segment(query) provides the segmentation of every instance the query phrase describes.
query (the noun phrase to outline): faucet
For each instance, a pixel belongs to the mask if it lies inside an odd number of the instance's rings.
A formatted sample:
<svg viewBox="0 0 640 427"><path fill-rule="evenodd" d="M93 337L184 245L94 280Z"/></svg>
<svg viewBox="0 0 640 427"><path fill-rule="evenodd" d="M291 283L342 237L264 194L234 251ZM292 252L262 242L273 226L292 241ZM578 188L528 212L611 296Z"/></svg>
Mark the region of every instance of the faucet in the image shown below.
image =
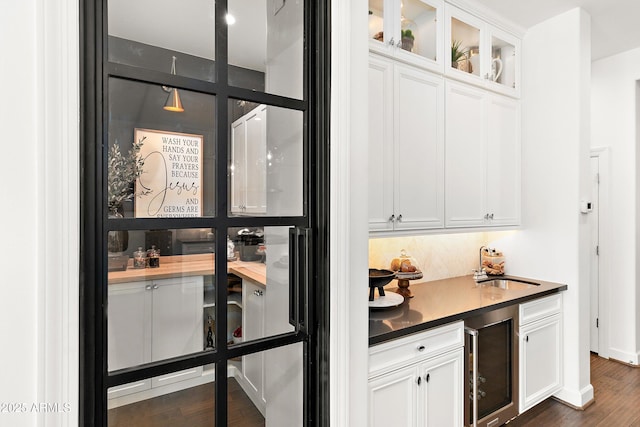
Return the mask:
<svg viewBox="0 0 640 427"><path fill-rule="evenodd" d="M481 246L479 250L479 262L478 266L479 266L477 270L471 270L475 273L473 277L476 282L483 280L488 279L488 277L482 264L482 250L487 248L485 247L487 246Z"/></svg>

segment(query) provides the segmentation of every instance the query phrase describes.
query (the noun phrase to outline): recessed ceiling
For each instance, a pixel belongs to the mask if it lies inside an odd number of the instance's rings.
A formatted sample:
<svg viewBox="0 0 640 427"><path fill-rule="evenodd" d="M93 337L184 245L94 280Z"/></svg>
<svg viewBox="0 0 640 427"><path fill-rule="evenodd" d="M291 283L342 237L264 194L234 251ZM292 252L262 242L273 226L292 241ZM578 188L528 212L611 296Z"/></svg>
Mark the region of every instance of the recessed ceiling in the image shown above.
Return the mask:
<svg viewBox="0 0 640 427"><path fill-rule="evenodd" d="M635 48L640 47L640 25L638 21L640 17L640 0L494 0L475 0L479 3L526 29L557 15L577 7L581 7L591 16L592 60L596 60Z"/></svg>

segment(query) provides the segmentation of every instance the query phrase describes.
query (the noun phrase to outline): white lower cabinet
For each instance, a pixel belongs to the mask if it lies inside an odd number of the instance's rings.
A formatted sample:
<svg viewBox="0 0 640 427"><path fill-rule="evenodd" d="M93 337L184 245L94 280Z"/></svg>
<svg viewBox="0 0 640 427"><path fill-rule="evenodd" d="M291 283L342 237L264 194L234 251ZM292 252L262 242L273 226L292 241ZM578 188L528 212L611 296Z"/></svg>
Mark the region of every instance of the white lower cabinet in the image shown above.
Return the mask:
<svg viewBox="0 0 640 427"><path fill-rule="evenodd" d="M561 295L559 294L520 305L520 340L519 344L520 358L519 392L520 396L519 409L521 413L529 409L559 391L562 386L562 340Z"/></svg>
<svg viewBox="0 0 640 427"><path fill-rule="evenodd" d="M420 426L461 426L463 422L463 349L459 349L441 356L432 359L420 366L420 371L423 381L421 391L425 395L418 400L424 403L423 411L419 412L421 416L418 420Z"/></svg>
<svg viewBox="0 0 640 427"><path fill-rule="evenodd" d="M369 380L368 388L369 404L369 426L374 427L403 426L418 426L417 419L419 408L418 392L419 388L417 381L420 376L416 366L412 365Z"/></svg>
<svg viewBox="0 0 640 427"><path fill-rule="evenodd" d="M108 292L108 367L110 371L139 365L195 352L202 350L202 333L203 276L195 276L173 279L135 282L109 285ZM202 374L202 368L198 367L112 388L107 392L110 399L198 377Z"/></svg>
<svg viewBox="0 0 640 427"><path fill-rule="evenodd" d="M254 340L265 337L265 301L266 291L265 287L244 278L242 282L243 302L242 322L243 326L243 341ZM265 364L265 356L264 352L260 352L247 355L242 357L242 373L244 378L241 381L241 385L254 404L264 416L266 407L265 388L265 377L266 373Z"/></svg>
<svg viewBox="0 0 640 427"><path fill-rule="evenodd" d="M402 426L459 426L463 424L463 362L464 330L462 321L416 334L370 348L370 372L368 386L369 409L368 424L373 427Z"/></svg>

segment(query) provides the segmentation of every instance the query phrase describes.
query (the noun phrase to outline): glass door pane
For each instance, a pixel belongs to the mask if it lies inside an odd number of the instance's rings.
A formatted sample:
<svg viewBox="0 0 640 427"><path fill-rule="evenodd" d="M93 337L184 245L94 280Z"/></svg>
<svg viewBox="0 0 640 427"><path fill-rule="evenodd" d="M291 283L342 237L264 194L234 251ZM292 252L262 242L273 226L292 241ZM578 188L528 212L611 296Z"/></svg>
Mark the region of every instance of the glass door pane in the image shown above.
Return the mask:
<svg viewBox="0 0 640 427"><path fill-rule="evenodd" d="M437 9L421 0L403 0L401 7L401 43L400 47L404 50L416 54L433 61L437 61L437 44L439 43L437 29Z"/></svg>
<svg viewBox="0 0 640 427"><path fill-rule="evenodd" d="M201 384L160 396L153 396L148 392L145 398L141 398L142 394L137 395L127 391L125 387L114 387L108 390L109 402L108 400L107 427L145 427L149 426L160 427L186 426L193 427L214 427L215 401L215 387L213 382ZM251 404L248 398L236 395L235 407L243 408ZM149 379L138 382L142 384L151 381Z"/></svg>
<svg viewBox="0 0 640 427"><path fill-rule="evenodd" d="M109 61L168 73L172 72L172 63L175 56L176 62L173 74L208 81L215 81L215 37L216 31L214 13L215 2L196 1L178 2L167 0L108 0L108 55Z"/></svg>
<svg viewBox="0 0 640 427"><path fill-rule="evenodd" d="M253 427L269 425L276 426L304 426L303 417L304 394L303 385L303 345L299 343L269 350L246 355L235 361L230 359L228 366L229 388L228 409L230 425Z"/></svg>
<svg viewBox="0 0 640 427"><path fill-rule="evenodd" d="M303 99L303 66L304 18L302 1L288 2L281 0L268 1L264 0L229 0L227 17L228 37L229 85L297 99Z"/></svg>
<svg viewBox="0 0 640 427"><path fill-rule="evenodd" d="M230 182L229 197L229 215L234 216L299 216L303 214L303 113L300 111L254 103L244 100L229 100L230 117L229 178Z"/></svg>
<svg viewBox="0 0 640 427"><path fill-rule="evenodd" d="M489 76L490 80L494 82L502 85L508 88L516 89L516 48L514 44L492 35L491 40L491 60Z"/></svg>
<svg viewBox="0 0 640 427"><path fill-rule="evenodd" d="M478 76L481 76L481 42L480 29L473 25L467 23L452 16L451 21L451 67L460 71Z"/></svg>
<svg viewBox="0 0 640 427"><path fill-rule="evenodd" d="M113 230L108 233L108 250L109 254L107 330L108 340L108 371L138 366L213 348L215 341L215 299L214 264L215 232L211 229L173 229L169 230Z"/></svg>
<svg viewBox="0 0 640 427"><path fill-rule="evenodd" d="M369 0L369 19L368 23L369 33L369 39L376 40L380 42L384 42L384 17L385 13L384 6L384 0Z"/></svg>
<svg viewBox="0 0 640 427"><path fill-rule="evenodd" d="M173 95L172 91L167 92L162 86L111 77L109 81L109 109L107 169L107 214L113 217L136 218L180 218L213 216L215 212L215 119L215 96L181 89L177 90L184 108L182 112L169 111L164 108L169 97Z"/></svg>
<svg viewBox="0 0 640 427"><path fill-rule="evenodd" d="M294 331L294 327L289 321L295 316L290 310L290 299L296 297L290 294L289 272L291 267L289 260L289 227L246 227L229 229L230 238L234 241L235 258L228 261L228 273L240 278L237 287L240 291L239 299L241 311L240 316L229 313L228 322L234 329L229 341L232 345Z"/></svg>

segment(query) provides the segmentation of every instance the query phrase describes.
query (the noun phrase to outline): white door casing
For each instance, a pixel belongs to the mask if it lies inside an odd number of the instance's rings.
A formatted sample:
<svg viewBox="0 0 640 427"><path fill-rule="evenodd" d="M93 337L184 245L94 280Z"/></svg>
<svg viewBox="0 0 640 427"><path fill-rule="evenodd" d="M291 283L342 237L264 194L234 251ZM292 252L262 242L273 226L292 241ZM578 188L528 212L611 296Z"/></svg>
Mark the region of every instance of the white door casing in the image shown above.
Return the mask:
<svg viewBox="0 0 640 427"><path fill-rule="evenodd" d="M590 159L592 188L591 195L592 210L589 221L591 230L590 262L590 350L595 353L599 352L599 279L599 176L599 157L593 155Z"/></svg>

